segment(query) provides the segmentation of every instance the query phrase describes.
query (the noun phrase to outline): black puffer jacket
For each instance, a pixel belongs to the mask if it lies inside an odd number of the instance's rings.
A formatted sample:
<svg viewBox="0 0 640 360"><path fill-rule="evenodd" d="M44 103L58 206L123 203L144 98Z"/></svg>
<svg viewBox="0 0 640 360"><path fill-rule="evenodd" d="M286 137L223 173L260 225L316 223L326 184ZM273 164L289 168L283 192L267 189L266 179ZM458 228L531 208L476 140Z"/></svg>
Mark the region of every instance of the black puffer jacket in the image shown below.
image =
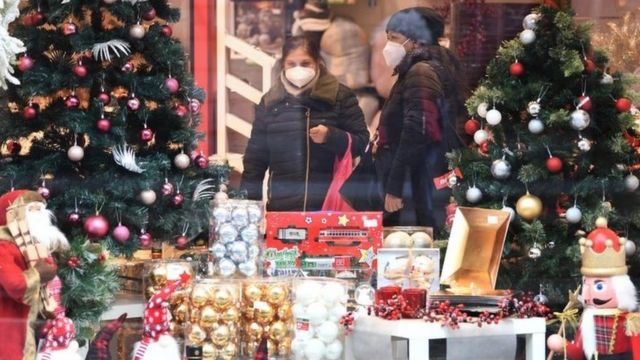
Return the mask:
<svg viewBox="0 0 640 360"><path fill-rule="evenodd" d="M244 157L244 170L242 178L242 187L247 190L249 199L262 199L262 184L265 172L269 169L268 200L267 209L273 211L313 211L320 210L332 177L334 160L345 153L348 141L347 132L352 136L352 157L360 156L369 140L369 135L362 112L352 91L338 81L323 68L311 90L296 97L287 92L279 80L262 99L256 110L256 114L251 135ZM316 144L309 138L309 129L321 124L329 127L329 133L325 144Z"/></svg>

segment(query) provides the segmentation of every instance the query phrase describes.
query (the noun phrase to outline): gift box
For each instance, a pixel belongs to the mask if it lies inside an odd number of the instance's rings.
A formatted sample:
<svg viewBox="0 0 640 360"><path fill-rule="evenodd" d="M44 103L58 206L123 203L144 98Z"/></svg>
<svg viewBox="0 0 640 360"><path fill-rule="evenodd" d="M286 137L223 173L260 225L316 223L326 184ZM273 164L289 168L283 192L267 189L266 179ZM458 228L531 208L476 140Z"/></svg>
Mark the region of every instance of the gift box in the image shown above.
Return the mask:
<svg viewBox="0 0 640 360"><path fill-rule="evenodd" d="M444 292L439 293L434 297L451 295L472 297L477 296L486 300L500 297L504 291L495 289L504 244L510 221L510 213L505 211L477 208L458 207L455 214L450 236L440 277L440 283L450 287Z"/></svg>
<svg viewBox="0 0 640 360"><path fill-rule="evenodd" d="M266 238L264 254L265 273L270 276L289 275L298 271L314 271L316 275L324 275L328 272L344 274L352 273L357 278L357 272L369 272L377 266L377 252L382 240L382 214L378 212L268 212L266 216Z"/></svg>
<svg viewBox="0 0 640 360"><path fill-rule="evenodd" d="M414 249L400 248L382 248L378 250L378 261L377 284L378 288L389 285L398 285L404 288L420 288L428 290L429 294L440 290L439 278L440 272L440 249L436 248L418 248Z"/></svg>

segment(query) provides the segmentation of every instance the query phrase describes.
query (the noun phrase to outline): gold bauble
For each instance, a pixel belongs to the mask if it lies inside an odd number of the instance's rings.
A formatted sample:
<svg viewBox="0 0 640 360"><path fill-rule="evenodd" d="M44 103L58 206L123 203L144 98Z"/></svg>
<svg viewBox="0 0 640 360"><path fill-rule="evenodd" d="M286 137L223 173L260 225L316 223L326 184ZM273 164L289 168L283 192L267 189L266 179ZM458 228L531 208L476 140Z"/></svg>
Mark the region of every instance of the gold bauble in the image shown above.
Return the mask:
<svg viewBox="0 0 640 360"><path fill-rule="evenodd" d="M275 321L270 325L269 334L270 339L277 341L281 339L286 335L287 331L287 327L285 323L281 321Z"/></svg>
<svg viewBox="0 0 640 360"><path fill-rule="evenodd" d="M187 320L187 316L189 312L189 308L187 304L185 303L181 303L183 304L178 305L172 312L173 319L177 322L179 323L183 323Z"/></svg>
<svg viewBox="0 0 640 360"><path fill-rule="evenodd" d="M516 204L516 211L520 217L526 220L533 220L540 216L542 212L543 207L542 202L538 197L527 192L526 194L519 198Z"/></svg>
<svg viewBox="0 0 640 360"><path fill-rule="evenodd" d="M166 266L163 264L157 266L152 270L150 278L152 282L153 285L156 286L162 287L166 284L167 280L167 271Z"/></svg>
<svg viewBox="0 0 640 360"><path fill-rule="evenodd" d="M255 320L259 323L263 325L269 324L274 318L275 312L272 306L267 303L262 303L254 309L255 313Z"/></svg>
<svg viewBox="0 0 640 360"><path fill-rule="evenodd" d="M284 302L277 310L277 315L279 319L284 321L289 320L292 314L291 304L288 302Z"/></svg>
<svg viewBox="0 0 640 360"><path fill-rule="evenodd" d="M231 360L236 359L237 352L237 346L234 342L230 342L220 350L218 356L224 360Z"/></svg>
<svg viewBox="0 0 640 360"><path fill-rule="evenodd" d="M188 333L188 339L192 345L201 345L206 338L206 333L200 326L196 325L192 325Z"/></svg>
<svg viewBox="0 0 640 360"><path fill-rule="evenodd" d="M191 295L191 304L195 307L201 307L205 305L208 299L208 295L207 290L206 288L200 285L196 285L193 289Z"/></svg>
<svg viewBox="0 0 640 360"><path fill-rule="evenodd" d="M274 305L281 305L287 298L288 294L288 290L284 284L275 284L267 286L266 296L266 300L270 303Z"/></svg>
<svg viewBox="0 0 640 360"><path fill-rule="evenodd" d="M234 307L231 307L225 311L222 317L222 320L227 323L234 323L238 321L240 317L240 315L238 309Z"/></svg>
<svg viewBox="0 0 640 360"><path fill-rule="evenodd" d="M244 285L243 294L245 298L245 299L251 302L255 302L261 300L262 296L263 293L261 288L258 284L252 283L248 283Z"/></svg>
<svg viewBox="0 0 640 360"><path fill-rule="evenodd" d="M214 291L213 298L213 302L214 306L219 312L223 312L231 306L234 300L233 294L229 290L225 288L219 288Z"/></svg>
<svg viewBox="0 0 640 360"><path fill-rule="evenodd" d="M281 339L278 344L278 355L285 357L286 357L290 354L291 350L291 343L292 341L290 337L286 336Z"/></svg>
<svg viewBox="0 0 640 360"><path fill-rule="evenodd" d="M229 342L231 335L231 333L229 329L226 325L219 325L211 334L211 339L214 345L219 346L217 347L222 347L226 346Z"/></svg>
<svg viewBox="0 0 640 360"><path fill-rule="evenodd" d="M172 293L169 298L169 304L173 306L175 306L183 303L188 297L188 291L186 290L177 290Z"/></svg>
<svg viewBox="0 0 640 360"><path fill-rule="evenodd" d="M215 360L218 354L217 355L217 350L214 345L210 342L207 341L202 344L202 359L208 359Z"/></svg>
<svg viewBox="0 0 640 360"><path fill-rule="evenodd" d="M254 309L251 307L247 306L242 309L242 315L246 320L251 321L255 319L255 309Z"/></svg>
<svg viewBox="0 0 640 360"><path fill-rule="evenodd" d="M217 319L217 314L213 307L208 305L201 309L199 324L204 328L211 328L216 321Z"/></svg>
<svg viewBox="0 0 640 360"><path fill-rule="evenodd" d="M261 338L263 333L263 327L259 324L255 322L253 322L246 326L246 334L252 338L257 340Z"/></svg>
<svg viewBox="0 0 640 360"><path fill-rule="evenodd" d="M201 312L200 309L195 308L191 308L193 309L190 309L190 314L189 321L193 323L197 323L199 322L201 317L200 316Z"/></svg>

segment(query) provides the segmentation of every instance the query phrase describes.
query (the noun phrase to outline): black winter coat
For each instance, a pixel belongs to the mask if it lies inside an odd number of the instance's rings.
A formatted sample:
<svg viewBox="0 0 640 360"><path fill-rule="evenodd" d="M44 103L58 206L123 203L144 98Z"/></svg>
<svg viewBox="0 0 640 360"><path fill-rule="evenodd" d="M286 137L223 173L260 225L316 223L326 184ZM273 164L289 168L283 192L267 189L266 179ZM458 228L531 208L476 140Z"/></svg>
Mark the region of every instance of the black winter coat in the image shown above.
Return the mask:
<svg viewBox="0 0 640 360"><path fill-rule="evenodd" d="M242 188L246 189L250 199L262 199L262 187L265 171L269 170L268 198L267 209L271 211L316 211L321 209L327 190L332 179L334 162L337 156L341 156L345 153L348 142L347 132L351 134L352 141L351 150L353 157L361 155L369 139L369 135L361 109L353 92L322 68L319 77L311 90L296 96L287 93L280 80L275 84L256 107L256 114L250 139L245 152L243 164ZM309 138L309 129L321 124L327 126L329 130L326 142L322 144L316 144Z"/></svg>

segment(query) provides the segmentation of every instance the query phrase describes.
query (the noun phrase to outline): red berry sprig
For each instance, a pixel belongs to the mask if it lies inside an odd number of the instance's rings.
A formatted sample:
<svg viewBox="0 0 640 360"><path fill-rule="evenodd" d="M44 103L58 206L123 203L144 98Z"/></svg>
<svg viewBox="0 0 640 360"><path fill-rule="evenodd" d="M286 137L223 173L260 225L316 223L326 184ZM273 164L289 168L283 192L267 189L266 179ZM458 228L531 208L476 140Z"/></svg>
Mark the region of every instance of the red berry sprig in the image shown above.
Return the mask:
<svg viewBox="0 0 640 360"><path fill-rule="evenodd" d="M354 326L354 317L352 312L348 312L342 316L339 322L343 327L345 336L349 335L353 330Z"/></svg>
<svg viewBox="0 0 640 360"><path fill-rule="evenodd" d="M76 256L70 256L67 261L67 265L71 268L75 268L79 267L81 263L79 258Z"/></svg>

